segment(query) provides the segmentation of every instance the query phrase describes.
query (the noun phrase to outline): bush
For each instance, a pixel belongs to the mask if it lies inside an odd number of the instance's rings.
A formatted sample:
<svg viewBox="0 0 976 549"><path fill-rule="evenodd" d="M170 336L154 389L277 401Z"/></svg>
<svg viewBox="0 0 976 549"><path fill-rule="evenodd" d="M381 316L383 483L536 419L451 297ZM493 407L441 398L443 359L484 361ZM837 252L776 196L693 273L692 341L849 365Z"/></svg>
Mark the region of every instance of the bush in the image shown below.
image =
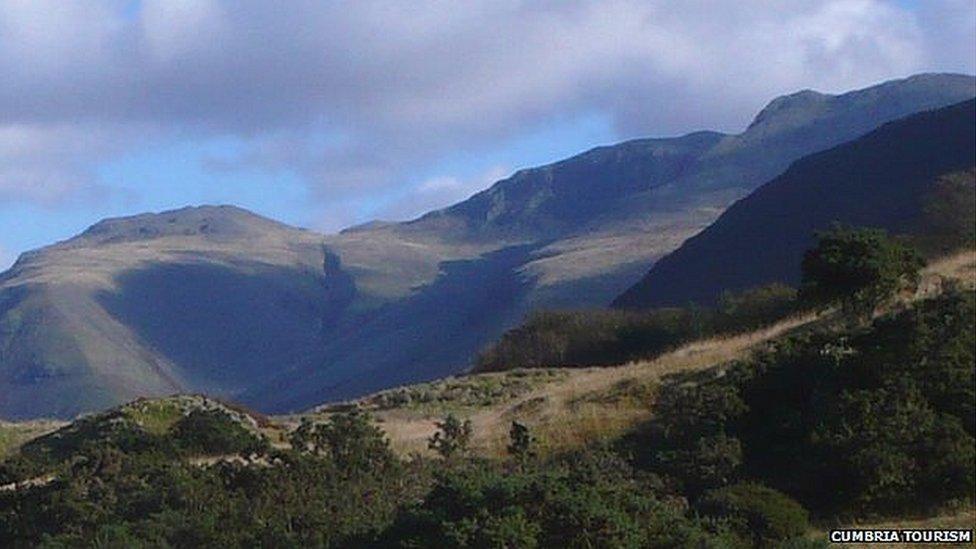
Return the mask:
<svg viewBox="0 0 976 549"><path fill-rule="evenodd" d="M741 483L710 491L705 494L697 505L698 510L704 515L725 519L735 532L750 542L751 547L774 547L787 540L803 536L809 528L808 513L801 505L784 494L775 490L756 483Z"/></svg>
<svg viewBox="0 0 976 549"><path fill-rule="evenodd" d="M819 235L819 242L815 248L806 252L802 262L802 279L801 298L810 304L819 305L840 302L848 312L861 317L871 313L876 306L899 290L917 285L920 270L923 265L922 259L915 250L887 237L884 231L876 229L853 229L836 226L831 230Z"/></svg>
<svg viewBox="0 0 976 549"><path fill-rule="evenodd" d="M334 414L324 423L316 423L305 419L291 435L290 440L292 447L297 450L329 458L339 470L345 473L368 471L381 468L395 461L395 457L383 432L373 422L369 415L356 411Z"/></svg>
<svg viewBox="0 0 976 549"><path fill-rule="evenodd" d="M472 434L472 426L470 420L461 421L451 413L442 421L436 423L438 430L428 441L428 447L436 452L442 457L449 460L466 454Z"/></svg>
<svg viewBox="0 0 976 549"><path fill-rule="evenodd" d="M681 509L656 496L654 487L635 479L626 463L617 458L587 452L570 456L566 460L516 472L506 472L485 462L442 472L431 492L420 506L403 514L388 534L390 542L412 547L633 547L668 546L704 546L713 536L684 516Z"/></svg>
<svg viewBox="0 0 976 549"><path fill-rule="evenodd" d="M946 174L938 180L925 200L921 222L912 240L929 256L943 255L965 247L971 248L976 242L976 169Z"/></svg>
<svg viewBox="0 0 976 549"><path fill-rule="evenodd" d="M882 317L851 332L803 332L779 341L774 347L718 371L677 376L659 391L646 466L680 482L691 495L740 478L755 479L788 494L819 513L847 515L926 513L953 501L973 501L976 484L972 465L976 452L974 437L974 351L976 294L951 293L914 304L913 308Z"/></svg>
<svg viewBox="0 0 976 549"><path fill-rule="evenodd" d="M718 308L704 308L693 304L683 308L665 308L640 311L605 310L533 312L523 324L509 331L476 357L475 371L483 372L508 370L518 368L608 366L639 360L651 359L684 343L710 335L748 331L780 320L794 311L796 303L796 290L781 284L772 284L761 287L723 295Z"/></svg>
<svg viewBox="0 0 976 549"><path fill-rule="evenodd" d="M262 451L267 448L267 442L247 429L223 410L214 409L212 410L193 410L174 425L170 436L180 449L191 454L215 455L226 454L245 454Z"/></svg>

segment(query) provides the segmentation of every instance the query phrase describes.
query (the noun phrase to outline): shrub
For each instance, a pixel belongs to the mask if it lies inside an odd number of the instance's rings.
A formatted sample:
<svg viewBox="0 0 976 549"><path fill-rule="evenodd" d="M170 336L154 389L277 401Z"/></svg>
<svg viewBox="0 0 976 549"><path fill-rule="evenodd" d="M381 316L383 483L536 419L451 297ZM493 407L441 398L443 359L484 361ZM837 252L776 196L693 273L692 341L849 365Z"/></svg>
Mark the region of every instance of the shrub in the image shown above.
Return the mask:
<svg viewBox="0 0 976 549"><path fill-rule="evenodd" d="M976 241L976 169L946 174L938 180L924 202L922 219L913 241L930 256L942 255L963 247L972 247Z"/></svg>
<svg viewBox="0 0 976 549"><path fill-rule="evenodd" d="M796 290L781 284L771 284L766 286L723 295L716 309L691 305L681 308L664 308L641 311L603 310L577 311L548 311L532 313L523 324L505 333L501 338L478 355L474 370L481 372L510 370L518 368L610 366L637 360L651 359L689 341L720 333L738 333L772 323L792 313L796 304Z"/></svg>
<svg viewBox="0 0 976 549"><path fill-rule="evenodd" d="M878 305L897 291L917 284L923 262L916 251L888 237L884 231L876 229L853 229L836 226L831 230L820 234L817 246L805 254L802 263L802 279L801 298L812 304L827 304L840 301L849 313L861 316L869 314Z"/></svg>
<svg viewBox="0 0 976 549"><path fill-rule="evenodd" d="M461 421L451 413L442 421L436 423L438 430L428 441L428 447L436 452L445 459L451 459L462 456L467 452L472 434L472 426L470 420Z"/></svg>
<svg viewBox="0 0 976 549"><path fill-rule="evenodd" d="M244 427L227 413L220 409L205 410L199 409L192 411L174 424L170 436L180 449L189 453L210 455L229 454L243 454L261 451L267 448L267 442Z"/></svg>
<svg viewBox="0 0 976 549"><path fill-rule="evenodd" d="M972 465L976 448L973 436L974 410L974 351L976 294L951 293L916 303L912 308L879 318L852 331L811 331L784 338L771 348L721 370L677 376L659 390L646 467L680 481L690 495L742 478L754 478L799 500L809 508L825 514L854 515L928 512L955 500L972 501L976 487Z"/></svg>
<svg viewBox="0 0 976 549"><path fill-rule="evenodd" d="M508 453L519 463L524 465L529 460L534 458L536 454L534 448L535 444L535 440L525 425L517 421L513 421L509 432L510 442L507 448Z"/></svg>
<svg viewBox="0 0 976 549"><path fill-rule="evenodd" d="M563 461L548 463L522 471L506 472L489 464L479 463L443 472L421 505L404 513L388 533L389 539L411 547L607 547L704 546L713 536L683 515L682 510L656 497L654 488L635 479L627 464L617 458L586 452L570 456Z"/></svg>
<svg viewBox="0 0 976 549"><path fill-rule="evenodd" d="M740 483L710 491L703 496L697 507L702 514L725 519L734 531L757 547L773 547L787 540L803 536L809 528L808 513L801 505L784 494L775 490L756 483Z"/></svg>
<svg viewBox="0 0 976 549"><path fill-rule="evenodd" d="M314 423L306 418L290 436L291 446L297 450L329 458L341 472L348 473L366 471L385 466L394 461L395 457L383 432L373 422L371 416L358 411L333 414L325 423Z"/></svg>

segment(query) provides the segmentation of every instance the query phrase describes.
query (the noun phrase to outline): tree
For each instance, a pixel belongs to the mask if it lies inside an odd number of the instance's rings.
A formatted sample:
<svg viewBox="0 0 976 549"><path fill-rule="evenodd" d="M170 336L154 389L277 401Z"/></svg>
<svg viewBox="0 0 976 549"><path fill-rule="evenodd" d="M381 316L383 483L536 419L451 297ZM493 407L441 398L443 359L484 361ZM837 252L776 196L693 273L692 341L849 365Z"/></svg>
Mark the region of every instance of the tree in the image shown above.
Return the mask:
<svg viewBox="0 0 976 549"><path fill-rule="evenodd" d="M860 317L867 316L879 305L900 290L917 286L923 261L915 250L889 238L883 230L866 228L848 228L836 226L830 230L819 235L818 245L813 249L807 251L802 262L802 276L801 299L810 304L821 305L840 302L846 311Z"/></svg>
<svg viewBox="0 0 976 549"><path fill-rule="evenodd" d="M451 459L466 453L472 434L472 426L470 420L462 421L450 413L442 422L437 422L438 431L429 439L428 447L435 451L445 459Z"/></svg>
<svg viewBox="0 0 976 549"><path fill-rule="evenodd" d="M305 420L300 425L291 435L290 442L296 450L329 457L341 471L347 472L358 471L368 471L379 466L387 465L396 459L383 432L374 425L369 415L356 411L333 415L327 422L318 424Z"/></svg>
<svg viewBox="0 0 976 549"><path fill-rule="evenodd" d="M528 461L535 457L536 453L534 449L535 440L525 425L517 421L513 421L509 433L510 439L510 443L507 448L508 453L514 457L519 464L523 465Z"/></svg>

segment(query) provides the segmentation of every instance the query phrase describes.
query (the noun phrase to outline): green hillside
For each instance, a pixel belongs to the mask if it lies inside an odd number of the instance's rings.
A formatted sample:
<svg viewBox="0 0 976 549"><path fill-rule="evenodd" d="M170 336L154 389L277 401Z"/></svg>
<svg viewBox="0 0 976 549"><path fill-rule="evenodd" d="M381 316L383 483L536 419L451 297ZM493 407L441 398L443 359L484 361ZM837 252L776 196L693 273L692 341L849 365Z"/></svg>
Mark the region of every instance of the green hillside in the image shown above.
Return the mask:
<svg viewBox="0 0 976 549"><path fill-rule="evenodd" d="M830 304L822 312L792 317L755 332L685 344L653 360L614 367L528 370L482 374L399 389L296 416L266 418L201 397L142 400L76 422L28 443L0 466L0 541L5 545L221 546L424 547L538 546L711 547L820 547L826 525L927 516L932 527L955 525L973 503L973 422L976 255L966 251L928 266L905 291L881 297L874 318L852 317Z"/></svg>

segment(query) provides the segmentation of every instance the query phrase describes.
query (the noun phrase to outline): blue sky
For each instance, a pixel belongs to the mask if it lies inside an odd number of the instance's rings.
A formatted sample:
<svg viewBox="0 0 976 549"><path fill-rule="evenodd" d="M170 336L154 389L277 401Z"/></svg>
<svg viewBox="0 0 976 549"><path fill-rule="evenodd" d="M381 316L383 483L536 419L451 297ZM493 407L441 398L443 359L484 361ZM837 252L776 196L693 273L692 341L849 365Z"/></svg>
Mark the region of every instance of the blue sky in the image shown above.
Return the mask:
<svg viewBox="0 0 976 549"><path fill-rule="evenodd" d="M971 0L921 2L877 0L694 2L620 0L547 2L498 1L465 3L321 2L291 1L284 10L261 1L179 0L34 1L0 0L0 158L0 268L9 264L18 253L69 237L102 218L207 203L232 203L292 224L329 232L370 219L405 219L464 198L518 168L551 162L594 146L633 137L674 135L700 129L740 131L759 108L775 96L804 88L838 92L924 71L974 72L976 14Z"/></svg>

